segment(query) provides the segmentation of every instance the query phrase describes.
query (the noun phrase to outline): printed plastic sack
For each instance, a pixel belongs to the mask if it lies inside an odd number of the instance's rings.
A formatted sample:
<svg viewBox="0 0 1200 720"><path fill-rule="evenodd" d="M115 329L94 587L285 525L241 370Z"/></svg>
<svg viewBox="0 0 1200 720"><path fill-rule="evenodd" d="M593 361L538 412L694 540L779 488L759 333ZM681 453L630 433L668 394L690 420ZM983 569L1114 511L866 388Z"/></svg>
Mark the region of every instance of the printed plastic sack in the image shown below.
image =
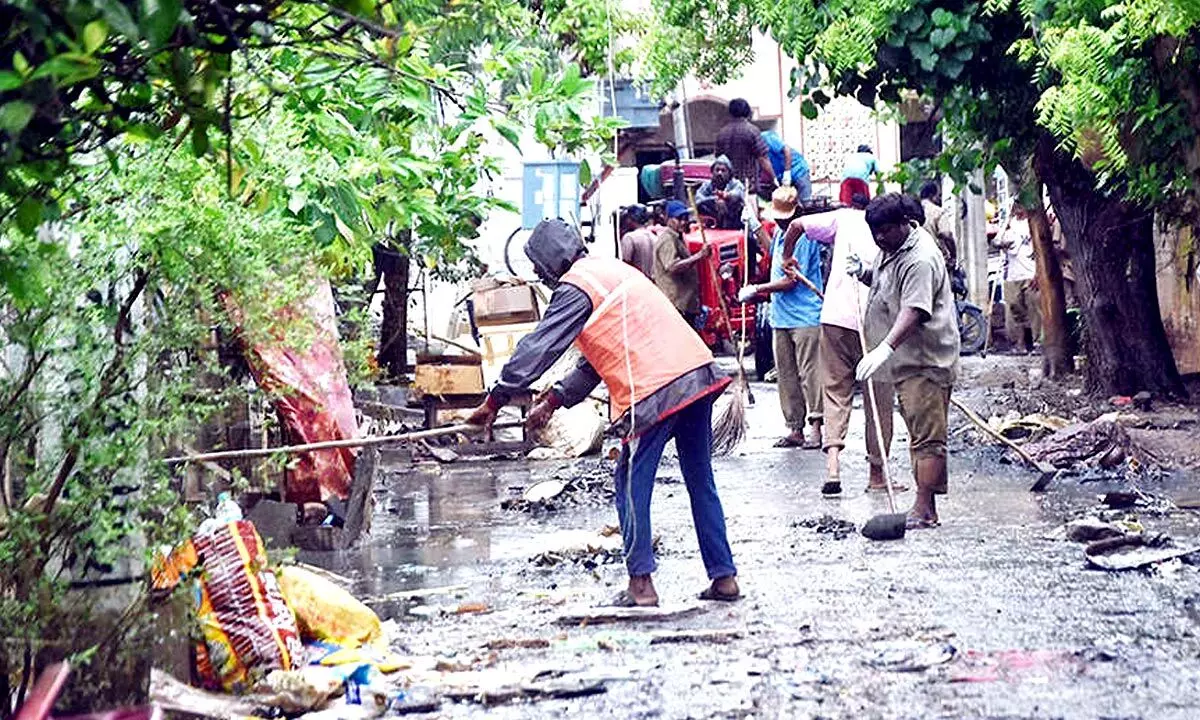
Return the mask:
<svg viewBox="0 0 1200 720"><path fill-rule="evenodd" d="M243 520L228 523L197 535L157 565L152 575L154 588L158 590L170 589L192 570L200 570L194 585L194 608L198 625L196 643L196 673L202 685L209 689L240 693L249 691L274 670L288 671L302 662L303 649L294 616L278 587L274 573L269 569L262 541L252 522Z"/></svg>
<svg viewBox="0 0 1200 720"><path fill-rule="evenodd" d="M318 575L295 566L285 566L279 571L279 581L283 594L293 610L303 639L313 641L327 641L343 647L356 648L382 638L381 621L372 610L339 586Z"/></svg>

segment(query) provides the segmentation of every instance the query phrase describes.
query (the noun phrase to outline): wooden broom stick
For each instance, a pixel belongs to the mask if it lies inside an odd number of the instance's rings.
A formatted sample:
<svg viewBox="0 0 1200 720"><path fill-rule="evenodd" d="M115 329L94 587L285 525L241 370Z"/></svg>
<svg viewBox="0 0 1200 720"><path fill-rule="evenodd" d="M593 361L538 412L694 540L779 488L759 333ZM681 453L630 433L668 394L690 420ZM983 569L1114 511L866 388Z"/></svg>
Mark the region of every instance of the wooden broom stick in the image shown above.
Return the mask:
<svg viewBox="0 0 1200 720"><path fill-rule="evenodd" d="M269 448L254 448L185 455L166 458L162 461L168 464L177 464L193 462L212 462L222 460L265 457L280 454L293 454L321 450L354 447L363 447L398 442L412 442L455 434L474 434L483 431L482 425L459 424L444 427L401 434L335 440ZM521 427L522 423L518 422L496 423L491 429L508 429Z"/></svg>

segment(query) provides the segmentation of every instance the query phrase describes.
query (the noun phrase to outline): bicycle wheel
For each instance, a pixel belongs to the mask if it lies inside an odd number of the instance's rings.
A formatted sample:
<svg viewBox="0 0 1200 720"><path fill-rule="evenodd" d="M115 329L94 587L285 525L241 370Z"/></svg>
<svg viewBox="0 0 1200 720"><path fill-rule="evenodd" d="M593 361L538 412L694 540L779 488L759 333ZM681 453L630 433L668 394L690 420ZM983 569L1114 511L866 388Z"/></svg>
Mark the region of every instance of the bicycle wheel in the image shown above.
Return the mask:
<svg viewBox="0 0 1200 720"><path fill-rule="evenodd" d="M968 355L980 352L984 346L988 327L982 310L972 305L960 304L958 308L958 321L960 333L961 354Z"/></svg>
<svg viewBox="0 0 1200 720"><path fill-rule="evenodd" d="M504 248L504 257L505 265L509 273L514 276L530 282L537 282L538 278L532 263L525 254L524 247L532 231L522 227L518 227L507 237Z"/></svg>

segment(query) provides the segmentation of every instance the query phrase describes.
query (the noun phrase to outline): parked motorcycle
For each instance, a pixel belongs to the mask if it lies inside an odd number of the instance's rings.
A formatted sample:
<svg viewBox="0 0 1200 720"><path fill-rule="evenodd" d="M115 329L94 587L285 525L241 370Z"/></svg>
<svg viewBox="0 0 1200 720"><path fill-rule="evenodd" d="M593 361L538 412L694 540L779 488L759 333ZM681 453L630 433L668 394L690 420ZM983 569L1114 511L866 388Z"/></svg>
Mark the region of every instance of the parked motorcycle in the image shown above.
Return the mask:
<svg viewBox="0 0 1200 720"><path fill-rule="evenodd" d="M969 355L981 352L984 348L989 330L989 326L983 310L966 299L968 291L965 274L960 268L955 267L951 275L951 287L955 300L960 337L960 354Z"/></svg>

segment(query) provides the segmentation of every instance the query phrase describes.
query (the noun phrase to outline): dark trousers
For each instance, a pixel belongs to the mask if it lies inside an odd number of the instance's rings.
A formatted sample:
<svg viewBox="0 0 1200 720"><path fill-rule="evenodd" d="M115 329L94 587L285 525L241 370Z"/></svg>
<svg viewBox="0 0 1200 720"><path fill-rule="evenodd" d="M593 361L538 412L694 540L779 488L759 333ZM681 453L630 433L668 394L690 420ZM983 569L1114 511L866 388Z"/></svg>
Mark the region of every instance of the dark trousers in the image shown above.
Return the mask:
<svg viewBox="0 0 1200 720"><path fill-rule="evenodd" d="M615 502L620 523L628 572L632 576L652 574L657 569L653 553L650 517L651 497L662 453L668 440L674 439L685 484L690 499L692 515L702 558L709 578L714 579L737 575L727 537L724 514L714 481L711 462L711 420L714 397L710 396L696 401L655 424L625 445L618 460L615 478Z"/></svg>

